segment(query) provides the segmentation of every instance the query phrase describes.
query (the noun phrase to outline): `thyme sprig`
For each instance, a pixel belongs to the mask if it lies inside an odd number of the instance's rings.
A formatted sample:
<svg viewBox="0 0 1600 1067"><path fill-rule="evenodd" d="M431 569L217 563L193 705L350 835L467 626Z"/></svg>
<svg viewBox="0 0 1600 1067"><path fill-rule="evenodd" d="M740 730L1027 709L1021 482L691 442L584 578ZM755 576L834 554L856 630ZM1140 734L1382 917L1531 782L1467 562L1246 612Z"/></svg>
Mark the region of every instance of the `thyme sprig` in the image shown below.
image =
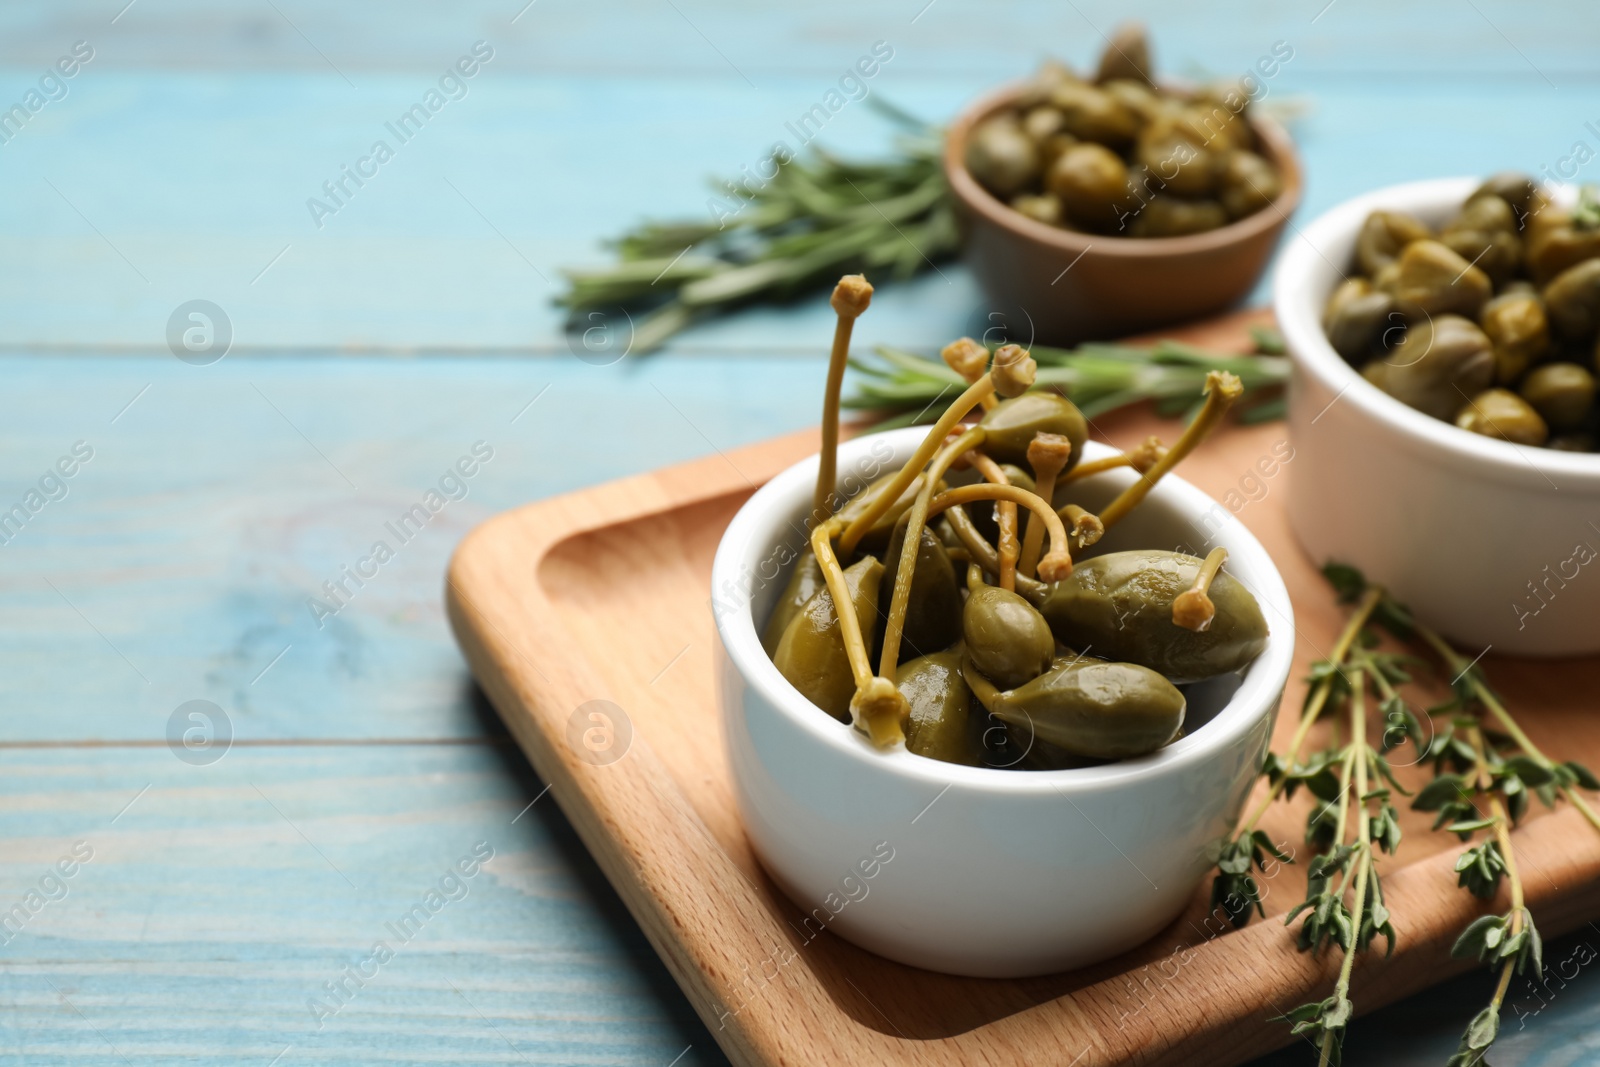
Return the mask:
<svg viewBox="0 0 1600 1067"><path fill-rule="evenodd" d="M1330 564L1323 573L1352 613L1328 658L1313 663L1299 723L1285 752L1266 756L1261 771L1270 788L1221 849L1212 900L1239 926L1264 909L1251 872L1282 856L1256 824L1271 804L1303 787L1319 801L1306 820L1306 841L1312 846L1305 899L1286 914L1285 926L1299 922L1296 945L1313 955L1337 949L1344 954L1331 996L1299 1006L1280 1018L1318 1047L1320 1067L1340 1063L1343 1036L1355 1010L1348 993L1355 959L1381 934L1392 952L1395 933L1379 874L1379 855L1394 853L1402 839L1393 797L1406 794L1388 763L1388 753L1409 741L1434 775L1412 798L1413 808L1436 814L1433 830L1482 840L1463 849L1454 864L1459 887L1483 900L1508 891L1507 910L1473 920L1458 936L1453 955L1477 958L1500 972L1494 995L1468 1025L1449 1067L1480 1067L1497 1034L1506 991L1513 974L1542 973L1542 942L1528 908L1510 834L1536 796L1549 807L1567 800L1599 831L1600 818L1580 790L1600 790L1600 780L1580 762L1554 760L1534 743L1490 684L1481 664L1456 651L1436 632L1353 568ZM1450 700L1419 714L1399 691L1424 666L1452 679ZM1303 753L1313 725L1321 719L1329 724L1329 739L1320 749ZM1368 698L1382 716L1383 732L1376 745L1368 742ZM1382 649L1378 630L1428 655Z"/></svg>
<svg viewBox="0 0 1600 1067"><path fill-rule="evenodd" d="M1238 418L1249 424L1283 417L1282 388L1288 379L1289 365L1280 355L1283 341L1273 330L1253 330L1254 353L1222 354L1167 339L1145 347L1090 342L1068 350L1035 345L1028 350L1038 364L1036 387L1055 389L1068 396L1090 420L1120 407L1151 400L1160 416L1193 418L1207 374L1218 369L1236 375L1244 386ZM929 421L937 411L937 399L965 388L965 382L941 361L891 346L877 346L874 360L853 359L856 391L843 402L849 408L874 411L886 417L876 428L887 429Z"/></svg>
<svg viewBox="0 0 1600 1067"><path fill-rule="evenodd" d="M1341 1063L1343 1035L1353 1012L1348 991L1355 958L1380 934L1385 938L1386 956L1393 951L1396 935L1385 901L1376 864L1375 844L1387 854L1400 844L1400 830L1387 788L1370 788L1374 774L1393 781L1385 760L1367 741L1367 670L1357 664L1349 672L1326 676L1331 690L1334 676L1344 679L1341 704L1346 709L1351 742L1329 751L1325 763L1338 760L1338 791L1309 819L1308 840L1327 849L1309 862L1306 899L1285 915L1286 926L1301 918L1296 946L1315 955L1335 944L1344 954L1332 997L1301 1006L1285 1016L1295 1031L1317 1043L1321 1067ZM1337 812L1330 829L1324 812L1332 807Z"/></svg>
<svg viewBox="0 0 1600 1067"><path fill-rule="evenodd" d="M1561 799L1567 800L1599 831L1600 818L1578 790L1600 788L1600 780L1580 762L1552 760L1530 739L1489 682L1478 660L1470 660L1385 594L1371 616L1394 636L1418 642L1434 653L1452 679L1453 699L1429 712L1452 717L1431 739L1424 754L1434 767L1434 778L1415 795L1413 808L1438 813L1433 828L1469 840L1480 831L1490 831L1490 837L1462 851L1455 864L1459 886L1481 899L1494 898L1504 884L1510 896L1505 913L1479 917L1462 930L1452 950L1453 957L1477 958L1500 972L1492 999L1470 1022L1446 1067L1481 1067L1498 1034L1501 1008L1512 976L1531 970L1536 977L1542 974L1542 942L1527 903L1509 832L1527 811L1530 794L1552 808ZM1355 569L1331 564L1324 572L1345 599L1368 598L1372 589Z"/></svg>

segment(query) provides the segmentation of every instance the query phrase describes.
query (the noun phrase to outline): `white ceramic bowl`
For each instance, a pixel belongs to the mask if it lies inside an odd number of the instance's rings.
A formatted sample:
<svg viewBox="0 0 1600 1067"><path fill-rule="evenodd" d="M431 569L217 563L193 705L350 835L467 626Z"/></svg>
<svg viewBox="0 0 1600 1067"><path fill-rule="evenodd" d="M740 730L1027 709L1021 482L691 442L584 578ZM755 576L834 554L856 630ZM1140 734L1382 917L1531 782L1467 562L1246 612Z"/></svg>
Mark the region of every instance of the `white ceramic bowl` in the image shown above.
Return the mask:
<svg viewBox="0 0 1600 1067"><path fill-rule="evenodd" d="M785 563L804 543L801 523L810 506L817 467L815 455L770 480L738 512L721 541L713 566L713 603L721 644L719 692L738 805L753 848L778 885L808 916L802 927L808 940L824 928L888 958L938 971L986 977L1030 976L1083 966L1115 955L1153 936L1180 913L1232 827L1260 763L1290 668L1295 632L1285 585L1259 542L1231 516L1215 527L1218 508L1199 490L1175 478L1165 479L1138 510L1105 538L1103 550L1209 542L1229 548L1228 570L1256 593L1272 632L1266 649L1242 674L1190 687L1185 737L1151 756L1088 769L1036 772L957 766L898 751L885 754L807 701L777 672L757 637L786 581ZM839 469L859 484L908 460L925 427L854 439L841 447ZM1084 503L1098 507L1133 476L1120 470L1084 482ZM1089 443L1088 458L1112 454L1107 446Z"/></svg>
<svg viewBox="0 0 1600 1067"><path fill-rule="evenodd" d="M1289 431L1296 457L1287 499L1289 519L1302 545L1317 565L1333 559L1354 565L1388 588L1427 621L1474 652L1493 646L1497 652L1527 655L1569 655L1600 651L1600 566L1589 565L1600 550L1600 455L1570 453L1491 440L1416 411L1371 385L1329 345L1320 323L1326 299L1352 265L1357 231L1371 210L1405 210L1436 226L1455 212L1481 179L1454 177L1393 186L1345 202L1316 219L1282 254L1275 280L1275 311L1294 363L1288 406Z"/></svg>

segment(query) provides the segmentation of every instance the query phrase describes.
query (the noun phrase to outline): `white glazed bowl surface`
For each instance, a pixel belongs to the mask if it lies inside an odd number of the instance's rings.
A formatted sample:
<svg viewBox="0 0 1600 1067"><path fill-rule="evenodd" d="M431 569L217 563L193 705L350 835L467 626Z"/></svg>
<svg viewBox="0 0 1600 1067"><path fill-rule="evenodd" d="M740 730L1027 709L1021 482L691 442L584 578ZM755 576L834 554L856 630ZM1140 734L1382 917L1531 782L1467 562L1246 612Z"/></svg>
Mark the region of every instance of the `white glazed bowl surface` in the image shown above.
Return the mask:
<svg viewBox="0 0 1600 1067"><path fill-rule="evenodd" d="M1219 530L1197 523L1214 502L1189 484L1170 476L1097 550L1181 546L1203 535L1229 549L1228 571L1254 591L1271 629L1268 647L1242 674L1190 687L1185 737L1147 757L1086 769L1038 772L956 766L900 752L876 752L860 734L811 705L780 675L757 636L787 578L785 563L804 542L801 523L810 506L818 458L814 456L780 474L753 495L732 521L714 557L712 597L720 639L719 696L739 809L754 850L776 882L808 917L802 925L807 940L824 928L885 957L934 970L974 976L1013 977L1055 972L1101 961L1149 939L1179 914L1232 827L1259 767L1290 668L1295 632L1285 585L1261 544L1231 515ZM839 470L866 479L908 461L925 427L856 438L840 447ZM1131 471L1115 471L1083 483L1084 503L1097 507L1132 479ZM1112 448L1090 442L1087 458L1112 454Z"/></svg>

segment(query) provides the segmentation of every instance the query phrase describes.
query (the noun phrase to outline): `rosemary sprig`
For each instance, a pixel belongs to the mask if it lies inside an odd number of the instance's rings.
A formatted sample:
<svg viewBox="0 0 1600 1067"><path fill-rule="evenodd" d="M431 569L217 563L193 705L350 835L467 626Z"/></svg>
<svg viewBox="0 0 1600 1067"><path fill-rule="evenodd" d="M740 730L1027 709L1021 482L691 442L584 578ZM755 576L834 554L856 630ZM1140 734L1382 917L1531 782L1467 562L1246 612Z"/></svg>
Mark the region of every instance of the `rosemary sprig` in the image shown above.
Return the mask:
<svg viewBox="0 0 1600 1067"><path fill-rule="evenodd" d="M604 268L564 270L570 287L558 300L576 317L591 310L646 309L633 334L632 352L647 353L696 320L750 301L790 298L857 270L904 279L953 254L959 245L954 215L940 163L942 133L936 128L868 98L905 129L892 158L855 163L813 146L803 157L771 158L771 178L711 183L716 194L704 221L649 221L612 242L620 261Z"/></svg>
<svg viewBox="0 0 1600 1067"><path fill-rule="evenodd" d="M1290 374L1287 361L1268 352L1282 352L1282 342L1275 332L1258 329L1253 334L1257 352L1239 355L1221 354L1167 339L1145 347L1090 342L1069 350L1035 345L1028 350L1038 364L1036 387L1054 388L1069 396L1090 420L1119 407L1150 400L1160 415L1192 417L1207 374L1216 369L1237 375L1244 387L1239 419L1250 424L1282 417L1282 388ZM846 407L877 411L889 417L876 428L886 429L928 421L937 410L936 400L966 384L941 361L893 347L878 346L875 360L851 360L856 376L856 392L844 401Z"/></svg>

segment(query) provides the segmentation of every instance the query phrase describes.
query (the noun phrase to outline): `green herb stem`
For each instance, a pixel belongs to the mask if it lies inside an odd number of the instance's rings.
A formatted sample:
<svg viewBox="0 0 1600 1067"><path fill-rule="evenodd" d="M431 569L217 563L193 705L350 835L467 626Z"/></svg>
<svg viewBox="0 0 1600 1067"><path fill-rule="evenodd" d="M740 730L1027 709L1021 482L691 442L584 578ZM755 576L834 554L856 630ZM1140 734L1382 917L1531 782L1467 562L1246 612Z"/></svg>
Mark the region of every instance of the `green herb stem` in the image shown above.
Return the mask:
<svg viewBox="0 0 1600 1067"><path fill-rule="evenodd" d="M1497 794L1492 791L1493 781L1487 761L1486 746L1480 726L1470 729L1470 740L1473 747L1480 788L1487 793L1491 816L1495 819L1494 832L1502 857L1509 886L1511 915L1509 936L1514 937L1522 930L1525 904L1524 892L1512 846L1509 829L1510 820ZM1490 1006L1497 1011L1503 1003L1517 960L1513 955L1503 965Z"/></svg>
<svg viewBox="0 0 1600 1067"><path fill-rule="evenodd" d="M1334 646L1329 661L1337 666L1343 664L1360 633L1383 596L1382 588L1373 586L1364 593ZM1319 717L1332 690L1333 680L1331 676L1321 681L1313 692L1285 754L1286 767L1292 767L1299 755L1311 728ZM1250 833L1282 791L1287 781L1286 776L1277 781L1247 819L1242 833Z"/></svg>
<svg viewBox="0 0 1600 1067"><path fill-rule="evenodd" d="M1464 675L1474 695L1495 717L1522 750L1546 767L1553 767L1553 763L1524 732L1509 711L1472 669L1473 664L1457 652L1437 633L1422 623L1413 621L1413 625L1417 634L1440 655L1450 669ZM1581 813L1596 830L1600 832L1600 817L1574 787L1564 784L1559 787L1561 792Z"/></svg>
<svg viewBox="0 0 1600 1067"><path fill-rule="evenodd" d="M1356 669L1351 684L1350 718L1352 738L1342 774L1341 809L1335 844L1343 844L1346 821L1345 805L1352 770L1356 789L1356 855L1340 888L1341 896L1351 877L1356 884L1352 911L1353 942L1346 950L1333 994L1336 1001L1347 999L1355 956L1360 940L1372 859L1366 796L1368 789L1363 671ZM1331 1030L1323 1032L1318 1067L1326 1067L1332 1060L1337 1033Z"/></svg>
<svg viewBox="0 0 1600 1067"><path fill-rule="evenodd" d="M1352 913L1352 927L1356 932L1355 937L1359 939L1359 933L1364 916L1371 852L1369 845L1359 846L1354 865L1356 869L1356 885ZM1355 956L1354 943L1350 950L1345 953L1334 991L1334 999L1339 1000L1347 999ZM1334 1031L1325 1031L1320 1048L1319 1067L1327 1067L1331 1063L1336 1035Z"/></svg>

